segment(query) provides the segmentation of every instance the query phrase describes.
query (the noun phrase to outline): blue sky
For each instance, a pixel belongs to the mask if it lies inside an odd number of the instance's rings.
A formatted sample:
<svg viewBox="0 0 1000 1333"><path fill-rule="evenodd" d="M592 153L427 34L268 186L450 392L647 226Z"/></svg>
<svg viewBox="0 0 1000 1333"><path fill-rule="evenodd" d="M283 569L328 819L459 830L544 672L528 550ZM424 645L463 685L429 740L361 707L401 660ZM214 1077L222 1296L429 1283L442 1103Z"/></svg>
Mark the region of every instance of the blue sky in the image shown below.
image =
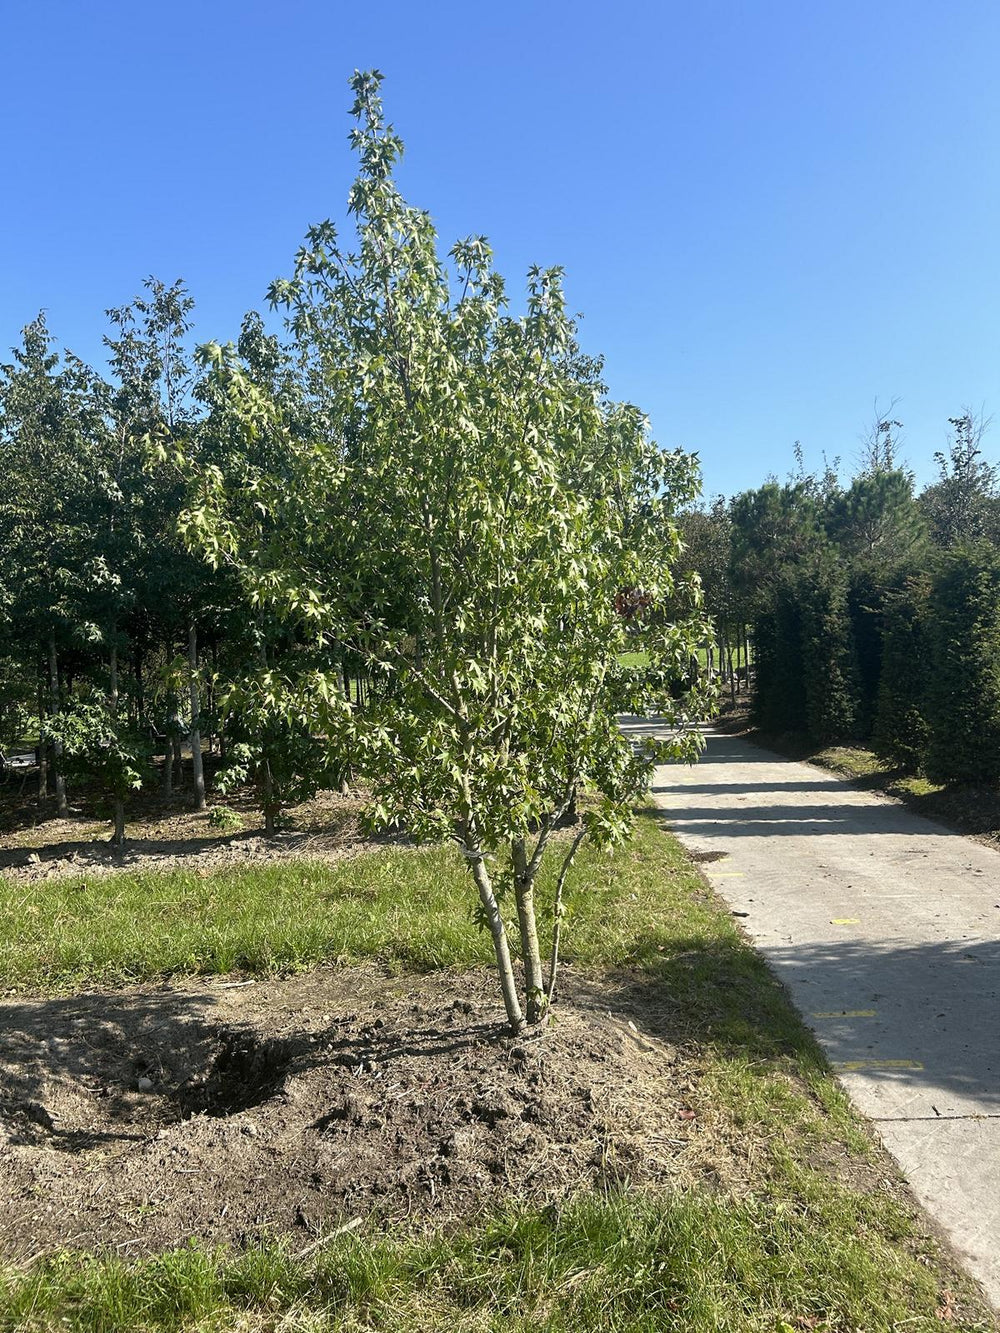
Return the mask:
<svg viewBox="0 0 1000 1333"><path fill-rule="evenodd" d="M1000 157L999 5L993 0L699 0L695 3L391 0L376 6L315 0L121 3L116 0L0 0L0 112L5 127L0 202L0 350L42 306L57 337L87 359L100 360L104 308L127 301L147 274L185 278L198 302L198 338L234 338L244 309L262 306L267 281L288 272L306 225L328 216L342 222L353 166L347 142L348 77L356 66L383 69L386 108L408 146L401 181L408 198L432 212L444 243L473 232L488 234L513 294L530 263L562 263L586 348L605 353L611 390L646 410L658 440L700 453L707 492L731 492L792 468L792 442L802 440L808 466L839 455L848 471L874 407L898 397L908 463L927 481L952 416L965 404L1000 413ZM986 440L989 457L1000 458L1000 421Z"/></svg>

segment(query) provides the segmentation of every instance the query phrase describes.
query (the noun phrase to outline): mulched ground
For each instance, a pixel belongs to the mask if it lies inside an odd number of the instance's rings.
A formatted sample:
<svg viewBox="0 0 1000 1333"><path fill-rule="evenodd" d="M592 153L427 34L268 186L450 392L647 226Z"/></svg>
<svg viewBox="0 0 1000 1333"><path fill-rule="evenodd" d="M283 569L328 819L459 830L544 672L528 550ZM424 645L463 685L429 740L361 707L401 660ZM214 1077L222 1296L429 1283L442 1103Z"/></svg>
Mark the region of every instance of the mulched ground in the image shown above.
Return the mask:
<svg viewBox="0 0 1000 1333"><path fill-rule="evenodd" d="M0 1002L0 1254L23 1261L65 1246L141 1254L194 1239L239 1245L290 1232L295 1248L336 1225L371 1214L434 1223L465 1218L506 1198L554 1201L592 1186L712 1175L699 1144L699 1115L690 1108L699 1075L694 1059L656 1035L648 1000L633 978L567 978L556 1021L538 1037L514 1040L500 1031L497 984L491 973L390 978L369 967L249 983L174 984L52 998L10 998Z"/></svg>
<svg viewBox="0 0 1000 1333"><path fill-rule="evenodd" d="M262 836L261 817L245 792L229 798L225 804L239 815L245 826L236 832L214 827L209 812L198 813L182 805L191 798L184 794L167 803L155 793L143 792L128 813L125 845L117 848L110 843L110 825L99 822L86 800L69 818L55 817L48 803L40 809L34 801L20 800L10 784L0 787L0 874L11 882L32 883L84 871L91 876L124 870L168 870L178 867L215 871L293 859L336 860L369 846L360 828L362 796L323 792L286 812L287 827L270 840Z"/></svg>

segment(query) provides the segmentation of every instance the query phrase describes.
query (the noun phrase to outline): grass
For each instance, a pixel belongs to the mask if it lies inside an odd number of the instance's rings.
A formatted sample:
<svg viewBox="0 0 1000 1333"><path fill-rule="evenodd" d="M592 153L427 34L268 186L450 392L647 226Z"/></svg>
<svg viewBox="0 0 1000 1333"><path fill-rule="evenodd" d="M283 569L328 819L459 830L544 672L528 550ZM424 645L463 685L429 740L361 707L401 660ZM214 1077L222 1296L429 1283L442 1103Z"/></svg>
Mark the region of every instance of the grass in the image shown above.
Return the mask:
<svg viewBox="0 0 1000 1333"><path fill-rule="evenodd" d="M868 1130L856 1117L786 995L655 814L646 812L630 845L616 854L583 854L572 877L567 955L580 970L593 969L610 994L619 985L641 1000L651 1028L682 1049L699 1074L689 1096L710 1157L720 1164L714 1180L682 1188L586 1195L547 1209L518 1204L455 1230L423 1234L369 1224L298 1261L279 1243L239 1253L184 1248L142 1261L67 1253L21 1269L0 1269L0 1331L40 1333L69 1328L87 1333L358 1330L691 1330L695 1333L899 1332L996 1327L925 1234ZM278 971L328 961L376 960L394 970L475 966L490 961L489 941L469 924L466 870L450 851L386 848L333 865L283 864L203 876L196 873L120 874L80 887L81 879L4 889L0 922L0 985L14 989L121 983L179 972Z"/></svg>
<svg viewBox="0 0 1000 1333"><path fill-rule="evenodd" d="M337 862L279 862L209 873L191 869L125 872L87 879L85 873L28 885L0 879L0 986L6 989L67 990L86 984L123 985L176 974L275 973L331 962L345 964L374 960L396 971L478 966L493 960L489 936L470 925L474 896L467 870L456 851L436 848L383 848ZM652 815L644 815L631 845L614 855L582 851L568 883L567 956L585 964L661 967L681 953L685 977L697 950L703 951L713 969L723 940L731 948L739 936L702 891L702 881L678 845L661 834ZM543 877L539 899L550 897Z"/></svg>
<svg viewBox="0 0 1000 1333"><path fill-rule="evenodd" d="M417 1238L371 1232L334 1239L310 1262L297 1262L279 1245L235 1255L189 1248L144 1261L60 1258L28 1274L7 1274L0 1328L22 1332L70 1327L82 1333L135 1333L139 1330L393 1330L503 1330L507 1333L683 1330L687 1333L777 1333L805 1329L878 1332L939 1329L940 1297L932 1270L905 1257L896 1245L871 1235L866 1217L859 1232L824 1225L823 1213L777 1207L771 1200L688 1194L670 1198L584 1197L562 1210L513 1209L457 1234Z"/></svg>
<svg viewBox="0 0 1000 1333"><path fill-rule="evenodd" d="M646 651L622 652L618 658L619 664L625 667L648 667L650 663L650 654ZM696 651L699 662L703 667L707 665L707 651L705 647L699 647Z"/></svg>

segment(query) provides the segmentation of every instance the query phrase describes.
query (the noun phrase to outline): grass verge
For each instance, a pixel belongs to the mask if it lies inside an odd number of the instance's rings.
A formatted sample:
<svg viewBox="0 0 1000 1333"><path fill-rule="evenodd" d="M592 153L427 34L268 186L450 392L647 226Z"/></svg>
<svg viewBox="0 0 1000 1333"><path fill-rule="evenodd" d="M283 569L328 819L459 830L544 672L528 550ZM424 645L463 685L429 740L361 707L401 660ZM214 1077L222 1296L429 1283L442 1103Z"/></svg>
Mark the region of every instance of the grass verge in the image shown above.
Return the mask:
<svg viewBox="0 0 1000 1333"><path fill-rule="evenodd" d="M339 1237L306 1263L277 1246L236 1255L187 1249L140 1262L65 1257L27 1275L8 1274L0 1328L22 1332L70 1327L83 1333L136 1333L140 1330L297 1330L502 1330L506 1333L684 1330L688 1333L785 1333L800 1330L931 1333L951 1309L950 1328L975 1329L938 1290L933 1271L904 1257L892 1240L824 1223L824 1216L751 1197L740 1200L690 1194L666 1198L617 1196L579 1199L562 1210L511 1210L458 1234L411 1238L374 1233Z"/></svg>
<svg viewBox="0 0 1000 1333"><path fill-rule="evenodd" d="M856 1118L788 998L655 814L646 812L630 845L613 856L589 852L575 868L570 895L569 958L608 986L629 985L698 1070L689 1098L712 1170L685 1188L591 1194L541 1208L512 1201L508 1210L433 1235L381 1228L375 1219L298 1260L281 1242L237 1253L184 1248L143 1260L68 1254L0 1273L0 1331L39 1333L71 1328L91 1333L358 1330L687 1330L724 1333L844 1333L996 1328L977 1297L931 1238L866 1126ZM462 864L446 850L385 849L333 865L281 864L205 877L184 872L110 876L82 889L75 880L4 889L0 983L18 989L147 980L171 972L274 971L328 961L376 960L393 969L475 966L490 960L489 944L467 920L470 893Z"/></svg>

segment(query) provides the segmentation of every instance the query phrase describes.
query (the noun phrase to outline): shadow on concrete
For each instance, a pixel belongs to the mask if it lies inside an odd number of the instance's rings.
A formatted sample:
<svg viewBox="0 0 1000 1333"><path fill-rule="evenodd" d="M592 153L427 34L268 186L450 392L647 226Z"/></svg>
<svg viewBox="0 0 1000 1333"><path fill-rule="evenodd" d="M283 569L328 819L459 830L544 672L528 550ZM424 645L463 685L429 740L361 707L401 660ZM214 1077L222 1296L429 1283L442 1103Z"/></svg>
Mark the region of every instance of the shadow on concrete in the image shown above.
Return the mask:
<svg viewBox="0 0 1000 1333"><path fill-rule="evenodd" d="M825 1012L834 1007L829 997L842 996L838 1009L865 1003L879 1013L891 997L896 1007L867 1026L817 1022L803 1006L805 1017L821 1031L832 1063L882 1054L904 1054L924 1067L872 1067L865 1074L878 1082L979 1101L984 1113L1000 1112L1000 1054L994 1036L1000 989L1000 941L975 944L958 940L916 947L867 945L851 941L814 948L767 949L763 955L737 936L730 941L672 938L666 929L634 940L631 958L644 972L619 974L617 994L604 978L590 983L595 1007L631 1010L638 1028L673 1044L709 1046L722 1058L739 1062L793 1058L804 1070L825 1068L826 1061L812 1033L806 1030L785 984L807 978ZM587 980L574 978L574 1000L587 990ZM905 1050L897 1050L896 1031L905 1028ZM878 1049L872 1052L863 1044L871 1038Z"/></svg>
<svg viewBox="0 0 1000 1333"><path fill-rule="evenodd" d="M686 795L736 795L773 792L802 792L819 791L829 793L844 784L833 775L825 780L807 781L685 784L655 786L652 790L656 792L677 792Z"/></svg>
<svg viewBox="0 0 1000 1333"><path fill-rule="evenodd" d="M705 837L747 838L764 837L793 837L837 833L858 837L886 834L920 836L962 836L959 832L917 816L892 803L876 804L842 799L834 804L798 803L743 804L733 807L683 805L659 813L673 831ZM654 794L668 792L686 795L690 789L658 786L652 789Z"/></svg>

